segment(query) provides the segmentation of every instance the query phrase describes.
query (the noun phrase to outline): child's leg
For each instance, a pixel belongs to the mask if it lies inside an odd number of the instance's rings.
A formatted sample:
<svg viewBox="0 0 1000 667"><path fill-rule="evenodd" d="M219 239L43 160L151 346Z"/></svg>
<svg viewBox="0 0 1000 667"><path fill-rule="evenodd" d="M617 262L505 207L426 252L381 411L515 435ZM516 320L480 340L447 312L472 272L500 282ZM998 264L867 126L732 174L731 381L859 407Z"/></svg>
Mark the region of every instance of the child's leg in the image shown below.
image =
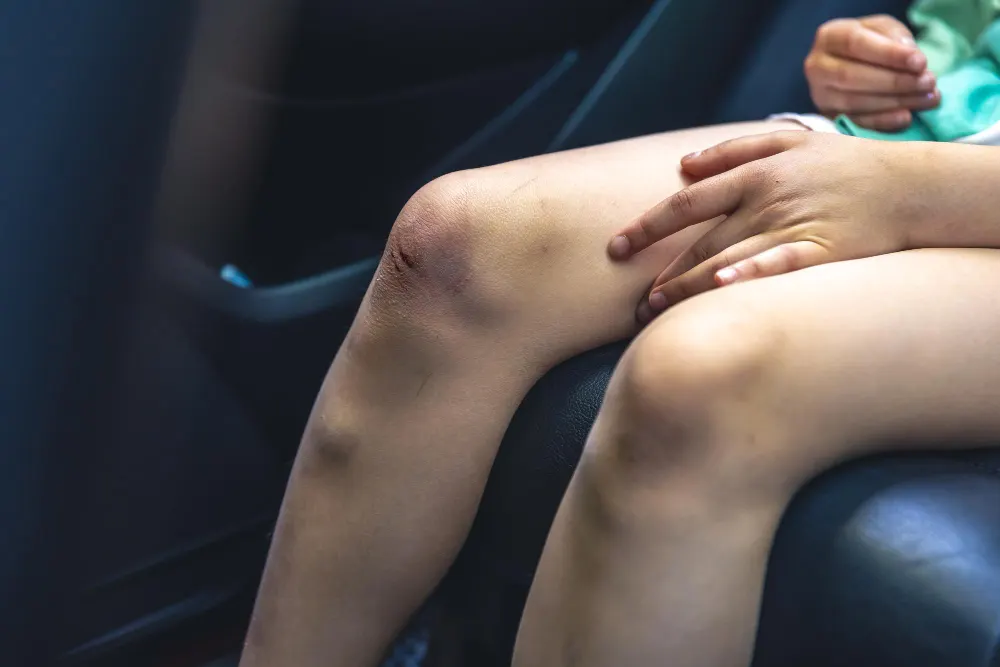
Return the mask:
<svg viewBox="0 0 1000 667"><path fill-rule="evenodd" d="M378 271L350 333L334 361L308 425L285 500L242 663L243 667L351 667L375 664L387 644L442 576L465 539L503 431L524 393L545 370L568 356L635 332L634 309L647 286L669 261L707 229L705 223L667 240L638 261L613 265L604 254L609 235L626 221L683 186L677 168L680 156L735 136L779 129L782 125L756 123L672 133L535 158L445 177L423 188L399 215Z"/></svg>
<svg viewBox="0 0 1000 667"><path fill-rule="evenodd" d="M744 667L750 663L765 566L776 526L791 496L812 476L846 458L895 448L1000 442L1000 314L994 292L1000 278L1000 250L920 250L832 264L716 290L682 303L655 320L633 343L616 372L582 460L556 518L528 602L516 650L516 667L605 666Z"/></svg>

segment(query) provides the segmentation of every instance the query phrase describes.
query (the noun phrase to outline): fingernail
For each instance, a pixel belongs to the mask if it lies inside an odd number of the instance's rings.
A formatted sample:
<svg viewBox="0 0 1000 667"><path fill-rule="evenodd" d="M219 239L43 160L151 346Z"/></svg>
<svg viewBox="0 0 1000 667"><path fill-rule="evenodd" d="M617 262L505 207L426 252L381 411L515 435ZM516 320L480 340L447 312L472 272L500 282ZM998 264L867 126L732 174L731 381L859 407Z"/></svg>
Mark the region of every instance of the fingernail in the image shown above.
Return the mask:
<svg viewBox="0 0 1000 667"><path fill-rule="evenodd" d="M699 157L702 153L702 151L695 151L684 156L681 160L684 161L690 160Z"/></svg>
<svg viewBox="0 0 1000 667"><path fill-rule="evenodd" d="M935 76L930 72L924 72L917 80L918 89L922 91L933 91L936 85Z"/></svg>
<svg viewBox="0 0 1000 667"><path fill-rule="evenodd" d="M623 259L628 257L631 247L629 239L623 235L618 235L612 239L609 245L609 252L612 257L618 259Z"/></svg>
<svg viewBox="0 0 1000 667"><path fill-rule="evenodd" d="M655 292L648 298L649 305L653 312L659 312L666 309L667 305L667 299L662 292Z"/></svg>
<svg viewBox="0 0 1000 667"><path fill-rule="evenodd" d="M924 55L918 52L911 55L907 61L907 67L915 71L921 71L926 65L926 59Z"/></svg>
<svg viewBox="0 0 1000 667"><path fill-rule="evenodd" d="M907 35L901 35L898 37L898 41L903 44L909 46L915 46L915 40L911 37Z"/></svg>
<svg viewBox="0 0 1000 667"><path fill-rule="evenodd" d="M718 271L716 274L718 280L722 285L726 285L734 281L737 276L737 271L730 267L726 267Z"/></svg>
<svg viewBox="0 0 1000 667"><path fill-rule="evenodd" d="M931 92L926 94L926 96L925 96L927 100L933 100L938 96L938 92L939 91L935 90Z"/></svg>

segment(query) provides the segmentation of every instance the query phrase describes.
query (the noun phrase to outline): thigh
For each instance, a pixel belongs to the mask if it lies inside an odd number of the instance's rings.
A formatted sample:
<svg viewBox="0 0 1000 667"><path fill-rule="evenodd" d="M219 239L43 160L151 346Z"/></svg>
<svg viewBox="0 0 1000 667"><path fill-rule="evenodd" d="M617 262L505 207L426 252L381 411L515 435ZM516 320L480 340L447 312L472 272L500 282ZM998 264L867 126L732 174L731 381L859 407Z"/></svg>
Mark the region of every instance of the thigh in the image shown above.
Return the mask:
<svg viewBox="0 0 1000 667"><path fill-rule="evenodd" d="M761 393L752 399L755 409L776 416L792 430L786 459L796 475L809 476L841 459L894 448L955 447L1000 443L1000 306L994 292L1000 281L1000 251L989 249L924 249L831 264L715 290L680 304L661 317L740 323L729 333L741 337L741 326L767 332L772 342L763 381L754 387ZM721 311L738 312L737 317L716 319L710 315Z"/></svg>
<svg viewBox="0 0 1000 667"><path fill-rule="evenodd" d="M630 335L635 331L634 309L655 277L677 255L700 237L714 222L703 223L670 237L628 263L611 263L605 246L616 229L685 185L678 166L681 156L737 136L802 127L790 122L757 122L715 126L665 133L520 160L448 176L458 187L474 232L481 234L469 263L478 271L490 276L496 284L511 286L505 298L515 301L507 326L520 326L525 334L506 339L539 347L542 358L552 361Z"/></svg>

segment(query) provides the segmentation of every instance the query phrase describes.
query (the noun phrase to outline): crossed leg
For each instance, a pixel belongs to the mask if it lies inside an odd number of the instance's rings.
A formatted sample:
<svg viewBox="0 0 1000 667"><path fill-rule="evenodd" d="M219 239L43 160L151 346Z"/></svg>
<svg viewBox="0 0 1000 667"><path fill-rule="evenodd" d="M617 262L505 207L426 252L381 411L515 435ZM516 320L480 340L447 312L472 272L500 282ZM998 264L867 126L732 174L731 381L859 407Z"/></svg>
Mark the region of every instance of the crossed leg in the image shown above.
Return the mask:
<svg viewBox="0 0 1000 667"><path fill-rule="evenodd" d="M243 667L367 666L376 664L391 639L443 575L465 538L503 431L526 390L551 366L574 354L635 333L634 308L654 276L713 223L708 222L675 235L626 264L611 264L605 254L607 238L623 223L682 186L677 167L679 156L736 136L779 129L774 122L713 127L652 136L449 175L422 188L400 214L375 277L347 339L334 360L309 421L287 491L242 661ZM564 590L540 577L533 607L560 607ZM551 540L545 563L558 562L565 520L579 491L573 490ZM545 642L532 640L530 608L518 659L549 655ZM642 342L680 313L710 299L706 296L663 317ZM585 627L567 615L562 630ZM749 293L749 287L721 289L718 294ZM627 422L602 416L601 425Z"/></svg>
<svg viewBox="0 0 1000 667"><path fill-rule="evenodd" d="M622 224L681 187L679 157L732 137L780 129L776 123L750 123L676 132L544 156L447 176L421 188L399 215L375 278L346 340L334 360L309 421L292 474L241 663L243 667L367 666L376 664L384 648L445 573L467 534L502 434L525 392L548 368L577 353L636 333L634 308L656 275L683 249L695 241L711 222L669 238L629 264L614 264L606 257L606 240Z"/></svg>
<svg viewBox="0 0 1000 667"><path fill-rule="evenodd" d="M968 445L1000 443L1000 314L993 290L1000 279L1000 250L940 249L914 251L827 265L713 291L684 302L657 318L631 345L615 374L581 462L557 515L526 608L514 660L515 667L605 666L744 667L750 663L766 560L779 519L792 495L808 478L844 459L878 451L956 443Z"/></svg>

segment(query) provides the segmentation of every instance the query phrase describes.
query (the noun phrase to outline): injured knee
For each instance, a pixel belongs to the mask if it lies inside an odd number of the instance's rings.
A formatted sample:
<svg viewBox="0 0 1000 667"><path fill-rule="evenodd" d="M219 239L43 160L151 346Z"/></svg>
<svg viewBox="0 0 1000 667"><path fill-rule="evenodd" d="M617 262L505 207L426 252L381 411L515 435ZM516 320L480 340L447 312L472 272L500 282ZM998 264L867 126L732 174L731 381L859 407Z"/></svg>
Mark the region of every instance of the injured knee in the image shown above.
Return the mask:
<svg viewBox="0 0 1000 667"><path fill-rule="evenodd" d="M519 236L511 234L509 212L493 195L490 178L477 176L482 172L472 171L447 175L424 186L407 202L393 226L372 287L371 304L380 311L404 317L417 312L421 318L443 316L470 326L493 330L509 322L533 279L524 268L522 246L531 245Z"/></svg>
<svg viewBox="0 0 1000 667"><path fill-rule="evenodd" d="M473 271L470 248L469 218L463 188L454 177L445 177L429 183L412 196L399 215L390 234L376 278L374 297L383 301L434 301L443 296L460 297L466 292L472 281Z"/></svg>
<svg viewBox="0 0 1000 667"><path fill-rule="evenodd" d="M425 219L418 221L409 221L393 231L387 243L380 268L380 276L389 280L394 287L408 297L432 296L438 293L460 297L471 283L472 273L466 245L461 233L446 229L434 219Z"/></svg>

